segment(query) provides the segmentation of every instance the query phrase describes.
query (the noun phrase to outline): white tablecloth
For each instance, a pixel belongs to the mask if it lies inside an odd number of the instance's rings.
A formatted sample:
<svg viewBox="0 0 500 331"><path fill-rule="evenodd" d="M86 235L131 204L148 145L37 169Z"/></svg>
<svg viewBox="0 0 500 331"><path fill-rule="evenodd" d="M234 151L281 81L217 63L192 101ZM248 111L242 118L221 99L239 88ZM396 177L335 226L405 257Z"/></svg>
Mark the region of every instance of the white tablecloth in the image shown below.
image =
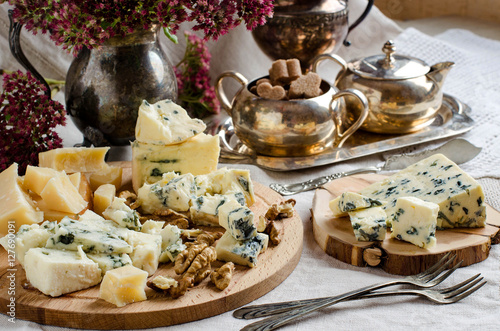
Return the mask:
<svg viewBox="0 0 500 331"><path fill-rule="evenodd" d="M396 38L396 44L400 52L421 58L432 64L439 61L455 61L457 66L451 71L443 90L472 106L471 117L477 122L477 126L463 137L483 148L483 152L474 160L464 164L462 168L480 180L485 190L487 202L500 210L500 134L500 65L498 61L500 53L500 42L481 38L465 30L450 30L432 38L414 29L401 30L375 8L367 20L354 31L350 39L354 45L350 49L341 48L340 55L347 59L380 53L380 48L387 39ZM498 319L500 315L500 245L492 247L489 258L483 262L457 270L442 286L459 282L477 273L482 273L488 283L475 294L461 302L451 305L437 305L423 299L411 297L381 298L344 303L320 311L287 326L282 330L365 330L369 329L396 330L408 329L419 330L435 329L440 330L500 330ZM297 201L296 209L304 223L304 247L301 259L293 273L273 291L256 300L254 304L338 294L398 277L374 268L359 268L341 262L325 254L314 241L309 214L314 192L307 192L293 196ZM215 77L222 71L232 69L239 71L249 78L265 75L271 62L259 51L248 32L241 27L211 45L213 57L212 73ZM275 182L290 183L330 173L378 163L387 155L403 151L417 151L444 143L440 141L379 155L365 157L355 161L292 172L281 173L263 170L254 166L240 164L236 167L249 168L253 179L264 184ZM31 36L24 31L23 42L28 58L34 59L42 74L54 78L63 78L71 59L69 55L59 52L42 36ZM218 316L168 328L172 330L198 329L211 330L234 330L242 328L247 322L232 318L231 311ZM9 55L6 46L6 5L2 3L0 15L0 68L14 69L18 66ZM6 315L0 315L0 328L8 328L56 330L61 329L18 320L14 324L8 323ZM69 146L82 141L81 135L69 120L67 127L60 129L65 145ZM113 158L129 159L131 154L127 146L113 150ZM181 55L184 48L165 43L169 47L173 64ZM353 17L358 15L366 0L349 1Z"/></svg>

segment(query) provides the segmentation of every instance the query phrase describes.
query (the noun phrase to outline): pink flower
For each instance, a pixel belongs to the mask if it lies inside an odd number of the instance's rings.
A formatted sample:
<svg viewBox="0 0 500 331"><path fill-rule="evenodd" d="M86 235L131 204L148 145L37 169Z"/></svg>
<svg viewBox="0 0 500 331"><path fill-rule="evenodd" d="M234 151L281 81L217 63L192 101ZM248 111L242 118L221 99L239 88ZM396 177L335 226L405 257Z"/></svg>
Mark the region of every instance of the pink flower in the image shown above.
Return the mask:
<svg viewBox="0 0 500 331"><path fill-rule="evenodd" d="M62 141L55 131L56 125L65 125L65 111L63 106L56 101L51 100L49 96L45 95L46 88L29 73L25 74L20 71L9 74L3 74L3 92L0 96L0 172L15 162L19 163L19 170L23 175L27 164L38 165L38 153L54 148L62 147Z"/></svg>

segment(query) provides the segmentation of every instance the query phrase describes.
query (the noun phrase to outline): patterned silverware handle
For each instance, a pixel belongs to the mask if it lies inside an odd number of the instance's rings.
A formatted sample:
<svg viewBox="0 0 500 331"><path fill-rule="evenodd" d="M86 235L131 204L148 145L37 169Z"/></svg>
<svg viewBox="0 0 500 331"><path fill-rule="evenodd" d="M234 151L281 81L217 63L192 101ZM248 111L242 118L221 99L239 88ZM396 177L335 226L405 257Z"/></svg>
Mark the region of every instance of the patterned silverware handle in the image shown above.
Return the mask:
<svg viewBox="0 0 500 331"><path fill-rule="evenodd" d="M283 184L273 183L268 186L272 189L284 196L296 194L302 192L311 190L316 189L320 187L333 180L352 175L356 174L374 172L379 172L382 168L373 166L371 167L362 168L350 171L337 173L325 176L319 177L314 179L299 183L291 184Z"/></svg>

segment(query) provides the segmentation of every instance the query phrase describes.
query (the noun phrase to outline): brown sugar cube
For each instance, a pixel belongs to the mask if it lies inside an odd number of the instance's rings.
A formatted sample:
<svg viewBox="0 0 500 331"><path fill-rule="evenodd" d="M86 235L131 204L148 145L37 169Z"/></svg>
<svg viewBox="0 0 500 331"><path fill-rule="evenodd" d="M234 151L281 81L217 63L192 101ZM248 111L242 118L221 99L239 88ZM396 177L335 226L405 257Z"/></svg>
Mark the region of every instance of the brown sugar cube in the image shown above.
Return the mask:
<svg viewBox="0 0 500 331"><path fill-rule="evenodd" d="M257 86L255 85L251 87L250 90L251 93L258 94L257 91Z"/></svg>
<svg viewBox="0 0 500 331"><path fill-rule="evenodd" d="M286 93L283 87L281 86L273 86L267 82L263 83L262 83L257 86L257 92L259 96L266 99L277 100L282 100L286 98Z"/></svg>
<svg viewBox="0 0 500 331"><path fill-rule="evenodd" d="M272 85L271 80L266 78L262 78L262 79L257 80L256 85L257 86L261 84L262 83L268 83Z"/></svg>
<svg viewBox="0 0 500 331"><path fill-rule="evenodd" d="M288 84L289 83L298 78L302 75L301 67L300 65L300 61L297 59L289 59L286 61L289 80Z"/></svg>
<svg viewBox="0 0 500 331"><path fill-rule="evenodd" d="M322 94L320 87L321 83L321 77L317 74L313 72L310 72L306 75L304 75L293 81L290 86L289 93L289 99L304 98L312 98L318 96Z"/></svg>
<svg viewBox="0 0 500 331"><path fill-rule="evenodd" d="M272 85L280 85L284 83L289 79L288 75L288 71L287 67L286 60L281 59L273 62L272 65L271 69L269 69L269 74Z"/></svg>

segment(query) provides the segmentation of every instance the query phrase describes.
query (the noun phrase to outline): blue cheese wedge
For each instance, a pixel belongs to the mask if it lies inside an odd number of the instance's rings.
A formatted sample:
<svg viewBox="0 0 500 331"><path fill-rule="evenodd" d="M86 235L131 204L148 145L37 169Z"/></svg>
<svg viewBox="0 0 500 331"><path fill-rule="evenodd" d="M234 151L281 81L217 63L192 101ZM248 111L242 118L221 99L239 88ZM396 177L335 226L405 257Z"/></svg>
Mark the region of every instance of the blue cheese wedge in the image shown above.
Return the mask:
<svg viewBox="0 0 500 331"><path fill-rule="evenodd" d="M132 253L132 247L115 233L104 231L95 226L89 224L85 224L66 217L57 225L57 228L54 234L50 236L46 243L47 248L70 250L76 251L80 245L85 253Z"/></svg>
<svg viewBox="0 0 500 331"><path fill-rule="evenodd" d="M236 240L230 233L226 232L217 242L216 247L217 259L228 262L232 262L244 266L255 267L258 262L258 256L267 249L269 238L267 234L260 233L248 240L242 241Z"/></svg>
<svg viewBox="0 0 500 331"><path fill-rule="evenodd" d="M160 233L161 237L162 237L161 252L159 259L162 263L171 261L174 262L177 255L181 252L186 249L186 245L183 242L181 238L181 230L177 226L168 224L164 227Z"/></svg>
<svg viewBox="0 0 500 331"><path fill-rule="evenodd" d="M380 241L385 239L387 226L386 223L387 215L382 207L372 207L374 208L369 208L348 212L354 232L355 236L358 241Z"/></svg>
<svg viewBox="0 0 500 331"><path fill-rule="evenodd" d="M101 253L97 254L87 254L87 257L96 263L97 263L102 274L103 275L108 271L124 266L128 265L132 265L132 261L128 254L104 254Z"/></svg>
<svg viewBox="0 0 500 331"><path fill-rule="evenodd" d="M147 214L151 214L155 211L167 209L172 209L179 212L184 212L189 210L190 206L190 202L196 191L194 180L194 176L190 173L182 175L177 175L173 173L167 173L161 181L151 185L145 184L139 189L137 198L141 205L142 210Z"/></svg>
<svg viewBox="0 0 500 331"><path fill-rule="evenodd" d="M403 197L396 200L396 212L393 214L391 238L395 238L406 241L423 248L430 248L436 245L436 239L435 235L437 219L439 210L439 206L431 202L427 202L415 197Z"/></svg>
<svg viewBox="0 0 500 331"><path fill-rule="evenodd" d="M48 239L54 232L55 227L57 223L47 221L41 224L30 224L32 225L25 224L21 225L14 239L14 245L15 257L24 268L24 257L27 251L32 248L44 247ZM9 247L8 236L5 236L0 239L0 244L4 247L6 251L12 251Z"/></svg>
<svg viewBox="0 0 500 331"><path fill-rule="evenodd" d="M243 193L240 192L236 193L232 193L225 195L218 195L220 194L199 196L191 200L190 214L190 218L194 223L198 225L211 226L219 226L219 222L218 213L220 207L230 200L234 200L238 202L241 206L245 206L245 198Z"/></svg>
<svg viewBox="0 0 500 331"><path fill-rule="evenodd" d="M341 217L348 216L347 212L368 208L379 206L382 206L385 202L367 197L357 193L351 192L346 192L342 194L329 202L329 207L332 212L334 217Z"/></svg>
<svg viewBox="0 0 500 331"><path fill-rule="evenodd" d="M115 197L109 207L107 207L103 214L104 217L113 221L118 225L125 228L137 231L141 231L142 226L139 219L139 216L136 211L131 209L126 203L126 199Z"/></svg>
<svg viewBox="0 0 500 331"><path fill-rule="evenodd" d="M101 280L101 271L98 265L86 256L81 249L73 251L44 248L32 248L25 254L25 264L26 278L32 285L43 293L50 296L55 297L68 293L88 288L98 284Z"/></svg>
<svg viewBox="0 0 500 331"><path fill-rule="evenodd" d="M228 169L224 167L206 175L200 175L195 177L196 191L197 196L210 194L211 195L219 194L221 195L225 195L233 193L242 193L245 198L246 205L250 206L255 202L255 198L253 184L250 178L250 173L248 170L240 169Z"/></svg>
<svg viewBox="0 0 500 331"><path fill-rule="evenodd" d="M151 184L160 180L163 174L169 172L175 172L179 174L183 174L190 173L194 175L198 175L207 174L216 170L218 162L220 150L219 140L218 136L210 136L202 133L180 144L170 145L156 145L144 143L136 140L132 144L132 177L133 187L136 192L145 183Z"/></svg>
<svg viewBox="0 0 500 331"><path fill-rule="evenodd" d="M165 100L159 101L154 104L150 104L145 99L139 108L137 122L135 132L136 139L141 142L150 144L163 145L179 144L201 133L207 128L203 120L190 118L185 109L170 100Z"/></svg>
<svg viewBox="0 0 500 331"><path fill-rule="evenodd" d="M416 197L426 201L435 203L439 205L439 211L437 221L437 228L474 227L485 227L486 209L484 195L482 188L475 180L442 154L435 154L379 182L372 184L358 193L371 198L389 201L385 207L389 220L393 219L396 211L396 199L402 197Z"/></svg>
<svg viewBox="0 0 500 331"><path fill-rule="evenodd" d="M255 237L257 233L257 229L254 222L254 213L247 207L242 205L234 200L229 200L218 209L219 225L225 228L227 233L229 233L235 240L247 240Z"/></svg>

